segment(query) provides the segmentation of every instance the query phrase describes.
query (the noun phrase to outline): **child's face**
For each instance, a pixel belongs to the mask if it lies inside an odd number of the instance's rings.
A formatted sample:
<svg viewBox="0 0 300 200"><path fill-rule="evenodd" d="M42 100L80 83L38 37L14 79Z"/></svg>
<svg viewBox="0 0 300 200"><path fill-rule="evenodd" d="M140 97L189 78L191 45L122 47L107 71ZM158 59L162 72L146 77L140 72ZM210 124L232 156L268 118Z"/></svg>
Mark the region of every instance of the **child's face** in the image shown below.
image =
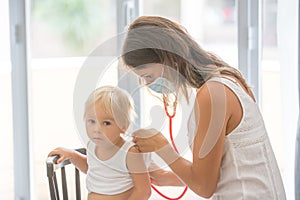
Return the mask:
<svg viewBox="0 0 300 200"><path fill-rule="evenodd" d="M124 133L124 131L119 128L119 127L113 118L105 112L102 106L103 105L98 103L94 105L96 106L92 106L87 110L85 120L86 130L89 138L96 144L102 143L103 145L103 142L109 142L113 144L116 144L120 139L120 133Z"/></svg>

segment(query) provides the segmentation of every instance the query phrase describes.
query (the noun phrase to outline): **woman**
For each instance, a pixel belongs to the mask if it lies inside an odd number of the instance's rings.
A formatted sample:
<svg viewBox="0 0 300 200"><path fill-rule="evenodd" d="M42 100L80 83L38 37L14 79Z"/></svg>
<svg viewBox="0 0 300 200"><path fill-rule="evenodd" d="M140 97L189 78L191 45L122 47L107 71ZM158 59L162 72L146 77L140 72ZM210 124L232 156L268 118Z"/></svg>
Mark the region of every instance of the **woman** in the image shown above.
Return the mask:
<svg viewBox="0 0 300 200"><path fill-rule="evenodd" d="M262 199L267 200L286 199L285 193L277 163L265 128L263 120L250 87L246 82L241 73L214 55L202 49L191 37L181 25L165 18L154 16L142 16L137 19L129 26L123 47L122 58L123 63L135 72L148 87L156 92L163 94L163 99L167 105L175 105L178 98L183 95L189 103L188 88L195 88L197 92L194 107L194 111L189 120L189 131L188 136L190 141L193 154L192 162L186 160L177 153L159 131L152 129L141 129L133 133L134 141L141 152L156 152L169 166L176 176L161 170L151 173L153 183L160 185L181 185L181 181L197 194L202 197L216 199ZM168 98L174 94L176 98ZM176 177L180 178L180 182Z"/></svg>

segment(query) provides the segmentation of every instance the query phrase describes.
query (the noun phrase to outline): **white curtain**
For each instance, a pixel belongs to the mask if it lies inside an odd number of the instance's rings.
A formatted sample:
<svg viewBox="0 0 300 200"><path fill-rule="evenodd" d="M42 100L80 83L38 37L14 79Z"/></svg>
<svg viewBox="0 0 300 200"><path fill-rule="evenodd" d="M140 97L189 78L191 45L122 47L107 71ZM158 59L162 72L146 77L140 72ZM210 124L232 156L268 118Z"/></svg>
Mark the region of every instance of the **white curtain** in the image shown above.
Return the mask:
<svg viewBox="0 0 300 200"><path fill-rule="evenodd" d="M295 176L294 169L295 163L293 158L295 158L295 145L297 129L298 107L298 1L294 0L278 0L278 17L277 21L278 41L281 81L281 88L282 114L284 145L284 153L285 161L283 176L287 198L290 200L295 199L295 193L294 180ZM295 189L299 190L300 188Z"/></svg>

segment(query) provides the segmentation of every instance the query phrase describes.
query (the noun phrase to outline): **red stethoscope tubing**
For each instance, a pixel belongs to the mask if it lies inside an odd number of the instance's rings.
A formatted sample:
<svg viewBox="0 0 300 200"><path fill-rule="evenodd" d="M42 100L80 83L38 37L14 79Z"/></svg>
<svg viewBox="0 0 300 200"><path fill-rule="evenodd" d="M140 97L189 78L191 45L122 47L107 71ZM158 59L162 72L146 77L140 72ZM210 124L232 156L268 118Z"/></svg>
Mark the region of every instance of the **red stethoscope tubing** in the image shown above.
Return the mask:
<svg viewBox="0 0 300 200"><path fill-rule="evenodd" d="M175 116L176 112L176 108L175 106L174 111L172 115L170 115L169 111L168 113L167 105L165 101L164 99L164 108L166 113L169 118L169 127L170 139L172 143L172 145L174 149L178 154L179 152L177 148L173 138L172 127L172 120ZM153 185L151 185L152 189L156 191L159 195L166 199L171 200L178 200L182 198L185 194L188 188L186 185L185 188L181 194L177 197L173 198L167 196L163 194Z"/></svg>

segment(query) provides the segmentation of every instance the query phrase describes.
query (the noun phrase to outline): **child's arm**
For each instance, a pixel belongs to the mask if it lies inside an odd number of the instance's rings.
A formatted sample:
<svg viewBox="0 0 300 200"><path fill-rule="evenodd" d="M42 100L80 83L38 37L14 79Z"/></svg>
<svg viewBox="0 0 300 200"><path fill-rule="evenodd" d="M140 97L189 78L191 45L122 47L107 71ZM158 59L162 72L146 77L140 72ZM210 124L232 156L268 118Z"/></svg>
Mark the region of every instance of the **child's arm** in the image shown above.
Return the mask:
<svg viewBox="0 0 300 200"><path fill-rule="evenodd" d="M139 152L136 148L132 147L133 148L130 148L128 152L126 162L127 160L127 167L132 176L134 186L133 191L128 200L137 200L135 199L144 200L148 200L151 195L151 185L149 176L147 168L144 161L143 154Z"/></svg>
<svg viewBox="0 0 300 200"><path fill-rule="evenodd" d="M86 156L76 151L76 150L59 147L51 151L48 155L49 156L59 155L61 157L57 160L57 164L62 162L63 160L70 159L71 163L75 165L76 169L77 168L84 173L87 173L88 166L87 164L87 160Z"/></svg>

